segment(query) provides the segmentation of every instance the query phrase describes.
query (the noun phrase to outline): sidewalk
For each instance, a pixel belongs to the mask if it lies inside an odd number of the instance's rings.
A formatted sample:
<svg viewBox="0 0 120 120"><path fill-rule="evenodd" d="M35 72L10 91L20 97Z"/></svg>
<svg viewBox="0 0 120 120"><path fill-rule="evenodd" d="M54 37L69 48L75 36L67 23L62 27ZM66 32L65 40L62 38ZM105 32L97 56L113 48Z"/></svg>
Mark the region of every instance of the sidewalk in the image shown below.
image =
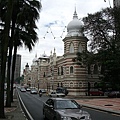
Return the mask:
<svg viewBox="0 0 120 120"><path fill-rule="evenodd" d="M96 109L108 112L115 114L116 114L120 115L120 98L103 98L99 99L101 98L95 99L96 98L92 99L81 99L77 100L79 99L75 100L80 104L84 106Z"/></svg>
<svg viewBox="0 0 120 120"><path fill-rule="evenodd" d="M7 108L6 106L5 109L5 117L7 118L3 119L0 119L1 120L27 120L23 111L22 110L22 109L17 96L17 95L16 91L15 93L13 101L15 102L12 102L11 107Z"/></svg>

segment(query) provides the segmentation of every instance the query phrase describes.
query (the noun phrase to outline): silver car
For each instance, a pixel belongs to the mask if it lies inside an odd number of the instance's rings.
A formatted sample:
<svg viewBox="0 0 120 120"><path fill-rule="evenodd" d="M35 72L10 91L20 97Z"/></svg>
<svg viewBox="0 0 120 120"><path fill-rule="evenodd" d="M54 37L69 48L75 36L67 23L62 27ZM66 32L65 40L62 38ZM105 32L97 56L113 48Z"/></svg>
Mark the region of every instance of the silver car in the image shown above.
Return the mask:
<svg viewBox="0 0 120 120"><path fill-rule="evenodd" d="M63 93L58 93L54 91L50 93L49 96L52 97L65 97L65 94Z"/></svg>
<svg viewBox="0 0 120 120"><path fill-rule="evenodd" d="M47 100L43 105L43 114L45 119L48 118L46 119L53 120L91 120L90 114L87 112L82 110L80 105L74 100L70 99L56 98L51 98Z"/></svg>

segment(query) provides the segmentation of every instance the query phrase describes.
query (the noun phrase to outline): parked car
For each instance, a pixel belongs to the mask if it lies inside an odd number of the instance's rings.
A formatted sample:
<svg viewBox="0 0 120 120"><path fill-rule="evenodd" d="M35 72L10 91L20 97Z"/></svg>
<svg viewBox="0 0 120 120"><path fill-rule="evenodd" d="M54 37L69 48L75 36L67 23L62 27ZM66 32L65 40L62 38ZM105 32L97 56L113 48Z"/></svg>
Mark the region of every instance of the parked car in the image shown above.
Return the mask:
<svg viewBox="0 0 120 120"><path fill-rule="evenodd" d="M25 88L21 88L20 91L22 92L26 92L26 89Z"/></svg>
<svg viewBox="0 0 120 120"><path fill-rule="evenodd" d="M56 90L57 93L64 93L66 96L68 93L68 92L67 88L63 87L58 87Z"/></svg>
<svg viewBox="0 0 120 120"><path fill-rule="evenodd" d="M31 91L31 89L30 88L26 88L26 91Z"/></svg>
<svg viewBox="0 0 120 120"><path fill-rule="evenodd" d="M45 119L48 118L46 119L53 120L91 120L90 114L86 111L84 111L82 110L82 106L78 104L75 100L70 99L56 98L51 98L47 100L43 105L43 114Z"/></svg>
<svg viewBox="0 0 120 120"><path fill-rule="evenodd" d="M30 93L33 94L37 94L37 90L35 89L31 89Z"/></svg>
<svg viewBox="0 0 120 120"><path fill-rule="evenodd" d="M65 94L63 93L58 93L55 91L51 91L53 92L49 93L49 96L52 97L65 97Z"/></svg>
<svg viewBox="0 0 120 120"><path fill-rule="evenodd" d="M120 98L120 91L112 91L108 93L108 97L111 98Z"/></svg>
<svg viewBox="0 0 120 120"><path fill-rule="evenodd" d="M92 96L103 96L104 94L104 92L98 89L91 89L89 93L91 97Z"/></svg>

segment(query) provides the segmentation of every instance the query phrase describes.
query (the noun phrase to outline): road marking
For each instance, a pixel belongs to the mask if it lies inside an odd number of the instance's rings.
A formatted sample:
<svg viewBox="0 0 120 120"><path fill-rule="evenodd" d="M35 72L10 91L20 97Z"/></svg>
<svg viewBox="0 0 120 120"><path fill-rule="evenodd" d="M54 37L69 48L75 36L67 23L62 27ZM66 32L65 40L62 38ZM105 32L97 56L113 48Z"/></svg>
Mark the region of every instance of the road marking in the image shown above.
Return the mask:
<svg viewBox="0 0 120 120"><path fill-rule="evenodd" d="M110 114L116 116L118 116L119 118L120 115L116 113L112 113L108 111L100 110L96 108L85 107L85 105L83 108L91 109L95 111L98 111L103 113Z"/></svg>
<svg viewBox="0 0 120 120"><path fill-rule="evenodd" d="M25 110L30 119L30 120L34 120L31 115L28 111L23 102L20 96L19 92L18 91L18 95L20 102L21 100L21 103Z"/></svg>

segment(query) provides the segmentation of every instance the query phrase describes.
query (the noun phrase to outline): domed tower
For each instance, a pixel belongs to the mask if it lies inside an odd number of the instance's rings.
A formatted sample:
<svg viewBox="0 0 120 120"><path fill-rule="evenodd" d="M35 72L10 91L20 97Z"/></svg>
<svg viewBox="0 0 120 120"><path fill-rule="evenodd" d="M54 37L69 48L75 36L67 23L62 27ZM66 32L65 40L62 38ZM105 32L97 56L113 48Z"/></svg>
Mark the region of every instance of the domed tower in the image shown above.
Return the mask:
<svg viewBox="0 0 120 120"><path fill-rule="evenodd" d="M73 20L70 22L69 23L67 26L67 34L65 38L63 39L64 45L64 54L75 53L85 51L87 48L87 43L88 39L84 36L83 31L83 25L82 23L78 18L76 11L76 8L75 11L73 15Z"/></svg>
<svg viewBox="0 0 120 120"><path fill-rule="evenodd" d="M69 89L69 94L72 95L85 95L85 94L87 90L87 71L86 67L78 65L73 59L77 57L77 52L83 53L82 52L87 50L87 43L88 39L84 36L83 31L83 25L81 21L78 18L76 10L76 8L73 15L73 20L69 22L69 24L67 26L67 34L63 40L64 44L64 62L65 75L64 82L65 86Z"/></svg>

